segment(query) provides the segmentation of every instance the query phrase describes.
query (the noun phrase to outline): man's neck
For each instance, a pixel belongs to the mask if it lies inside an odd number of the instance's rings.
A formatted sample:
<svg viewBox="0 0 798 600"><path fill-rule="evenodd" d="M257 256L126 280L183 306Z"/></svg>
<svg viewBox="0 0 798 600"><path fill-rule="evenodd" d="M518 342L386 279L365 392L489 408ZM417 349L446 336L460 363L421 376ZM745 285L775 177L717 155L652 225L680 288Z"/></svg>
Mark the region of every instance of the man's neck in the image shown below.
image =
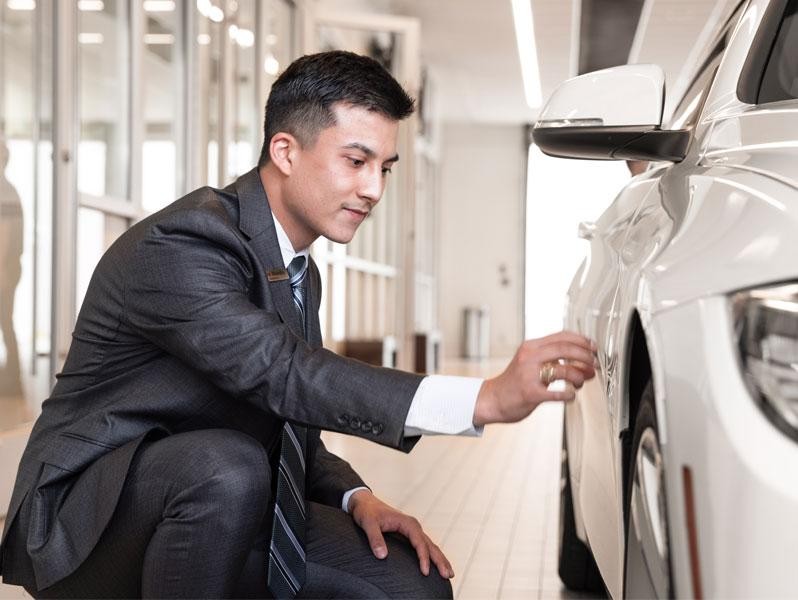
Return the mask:
<svg viewBox="0 0 798 600"><path fill-rule="evenodd" d="M268 199L273 216L279 223L288 237L295 251L300 252L308 248L315 239L305 239L302 235L291 216L284 206L284 191L281 184L286 177L270 163L267 164L259 168L259 175Z"/></svg>

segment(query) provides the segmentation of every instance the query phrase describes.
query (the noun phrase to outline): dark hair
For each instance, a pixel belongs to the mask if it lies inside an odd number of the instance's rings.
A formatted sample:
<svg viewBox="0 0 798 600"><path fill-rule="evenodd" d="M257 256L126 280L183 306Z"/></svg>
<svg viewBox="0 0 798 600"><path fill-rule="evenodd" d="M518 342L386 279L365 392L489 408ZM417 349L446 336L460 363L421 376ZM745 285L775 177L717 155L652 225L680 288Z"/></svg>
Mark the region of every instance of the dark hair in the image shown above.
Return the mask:
<svg viewBox="0 0 798 600"><path fill-rule="evenodd" d="M388 71L374 59L347 51L331 51L301 57L289 65L273 84L265 109L264 126L264 140L258 164L262 166L268 162L270 141L275 134L282 131L292 134L303 147L314 144L320 130L335 124L335 118L331 108L335 103L343 103L378 112L391 119L398 121L408 117L414 111L414 101Z"/></svg>

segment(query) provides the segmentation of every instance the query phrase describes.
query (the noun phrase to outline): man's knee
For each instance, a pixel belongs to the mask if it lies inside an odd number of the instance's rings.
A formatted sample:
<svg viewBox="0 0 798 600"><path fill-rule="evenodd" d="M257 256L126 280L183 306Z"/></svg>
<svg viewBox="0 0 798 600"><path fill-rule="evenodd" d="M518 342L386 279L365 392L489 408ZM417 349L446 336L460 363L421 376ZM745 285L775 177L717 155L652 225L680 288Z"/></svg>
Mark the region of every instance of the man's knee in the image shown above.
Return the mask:
<svg viewBox="0 0 798 600"><path fill-rule="evenodd" d="M398 534L388 533L385 537L389 550L389 554L386 563L392 563L395 568L391 576L391 581L385 583L385 589L390 591L389 596L394 597L406 597L436 599L450 599L454 596L450 580L441 576L434 564L430 564L429 575L424 576L420 569L416 552L407 539ZM395 562L390 559L400 558L405 559Z"/></svg>
<svg viewBox="0 0 798 600"><path fill-rule="evenodd" d="M195 431L175 435L155 443L171 445L170 455L182 457L181 466L175 476L175 485L183 490L182 496L195 492L208 502L221 504L231 510L243 504L248 505L266 506L270 499L271 473L267 455L262 445L252 437L234 430L215 429Z"/></svg>
<svg viewBox="0 0 798 600"><path fill-rule="evenodd" d="M431 565L430 570L430 574L424 578L423 587L423 597L433 599L453 599L453 590L450 580L445 578L440 575L435 567Z"/></svg>

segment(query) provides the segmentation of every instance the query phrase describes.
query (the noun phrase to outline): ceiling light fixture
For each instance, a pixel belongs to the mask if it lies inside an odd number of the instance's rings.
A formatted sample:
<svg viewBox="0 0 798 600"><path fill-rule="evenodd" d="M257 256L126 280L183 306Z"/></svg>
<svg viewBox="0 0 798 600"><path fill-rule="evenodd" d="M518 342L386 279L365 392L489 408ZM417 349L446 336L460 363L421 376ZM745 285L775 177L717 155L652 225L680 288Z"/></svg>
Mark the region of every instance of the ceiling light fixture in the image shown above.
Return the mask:
<svg viewBox="0 0 798 600"><path fill-rule="evenodd" d="M6 6L11 10L22 11L30 11L35 10L36 6L35 0L7 0Z"/></svg>
<svg viewBox="0 0 798 600"><path fill-rule="evenodd" d="M174 35L169 33L149 33L144 35L144 40L145 44L152 45L170 45L174 43Z"/></svg>
<svg viewBox="0 0 798 600"><path fill-rule="evenodd" d="M211 0L197 0L196 5L198 10L202 15L211 20L218 23L224 21L224 13L222 9L212 3Z"/></svg>
<svg viewBox="0 0 798 600"><path fill-rule="evenodd" d="M143 5L144 12L171 12L175 10L175 4L174 0L144 0Z"/></svg>
<svg viewBox="0 0 798 600"><path fill-rule="evenodd" d="M530 108L536 109L540 107L542 101L541 97L540 80L537 52L535 43L533 18L531 6L531 0L511 0L516 36L526 100Z"/></svg>
<svg viewBox="0 0 798 600"><path fill-rule="evenodd" d="M99 12L104 10L105 6L103 0L78 0L78 10L85 12Z"/></svg>
<svg viewBox="0 0 798 600"><path fill-rule="evenodd" d="M103 43L104 39L102 33L88 32L78 33L78 43L86 45L98 45Z"/></svg>
<svg viewBox="0 0 798 600"><path fill-rule="evenodd" d="M237 43L242 47L246 48L254 46L255 39L254 32L248 29L243 28L240 29L236 39Z"/></svg>
<svg viewBox="0 0 798 600"><path fill-rule="evenodd" d="M268 53L265 58L263 67L265 72L269 75L274 76L279 72L280 66L278 61L273 54Z"/></svg>

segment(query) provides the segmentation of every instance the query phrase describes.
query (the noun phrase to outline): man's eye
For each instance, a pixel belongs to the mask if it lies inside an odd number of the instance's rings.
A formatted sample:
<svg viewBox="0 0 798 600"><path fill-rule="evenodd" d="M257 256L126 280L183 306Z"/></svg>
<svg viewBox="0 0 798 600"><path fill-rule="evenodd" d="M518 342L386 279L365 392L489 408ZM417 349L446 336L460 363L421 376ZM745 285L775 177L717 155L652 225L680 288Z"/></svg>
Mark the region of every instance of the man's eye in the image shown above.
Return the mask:
<svg viewBox="0 0 798 600"><path fill-rule="evenodd" d="M385 175L386 175L392 172L391 168L387 167L384 167L382 170L382 174Z"/></svg>
<svg viewBox="0 0 798 600"><path fill-rule="evenodd" d="M356 167L359 167L365 164L364 160L353 158L349 159L352 165Z"/></svg>

